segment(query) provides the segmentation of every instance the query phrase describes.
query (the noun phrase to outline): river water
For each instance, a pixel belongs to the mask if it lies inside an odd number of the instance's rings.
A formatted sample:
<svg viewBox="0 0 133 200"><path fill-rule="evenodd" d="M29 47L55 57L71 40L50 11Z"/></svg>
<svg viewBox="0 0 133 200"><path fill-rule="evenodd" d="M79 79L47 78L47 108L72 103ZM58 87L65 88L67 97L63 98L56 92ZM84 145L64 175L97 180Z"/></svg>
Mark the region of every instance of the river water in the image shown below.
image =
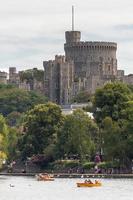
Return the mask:
<svg viewBox="0 0 133 200"><path fill-rule="evenodd" d="M0 176L0 200L132 200L133 198L133 179L101 179L101 181L103 185L101 187L85 188L79 188L76 186L76 182L80 182L85 180L83 179L55 179L55 181L48 182L38 181L33 177L20 177L4 176Z"/></svg>

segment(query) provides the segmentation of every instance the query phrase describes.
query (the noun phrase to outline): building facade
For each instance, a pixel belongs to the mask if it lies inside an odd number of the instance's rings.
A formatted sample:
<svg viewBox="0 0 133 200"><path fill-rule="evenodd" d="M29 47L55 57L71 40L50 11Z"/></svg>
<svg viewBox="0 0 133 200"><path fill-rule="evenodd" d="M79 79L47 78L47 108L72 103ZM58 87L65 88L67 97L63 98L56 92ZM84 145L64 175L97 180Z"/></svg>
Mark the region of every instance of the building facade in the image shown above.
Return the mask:
<svg viewBox="0 0 133 200"><path fill-rule="evenodd" d="M49 97L50 100L59 104L66 104L66 102L69 102L72 96L72 88L73 80L74 74L73 76L74 70L74 66L72 61L68 62L66 62L65 56L55 56L55 60L51 61L44 61L43 64L45 70L44 73L44 89L45 95Z"/></svg>
<svg viewBox="0 0 133 200"><path fill-rule="evenodd" d="M6 84L7 82L7 73L5 72L0 71L0 84Z"/></svg>
<svg viewBox="0 0 133 200"><path fill-rule="evenodd" d="M45 78L44 76L45 92L46 96L51 100L60 104L69 104L72 98L81 91L85 91L90 94L94 93L97 88L103 85L107 82L117 79L117 57L116 59L117 44L112 42L87 42L81 41L81 31L67 31L65 34L66 43L64 44L65 56L55 56L55 60L51 61L43 61L44 70Z"/></svg>
<svg viewBox="0 0 133 200"><path fill-rule="evenodd" d="M44 72L43 70L39 70L36 68L31 69L23 71L19 71L18 73L16 67L10 67L9 70L9 78L8 83L11 84L12 84L21 89L27 90L28 91L32 91L32 90L42 94L44 93Z"/></svg>

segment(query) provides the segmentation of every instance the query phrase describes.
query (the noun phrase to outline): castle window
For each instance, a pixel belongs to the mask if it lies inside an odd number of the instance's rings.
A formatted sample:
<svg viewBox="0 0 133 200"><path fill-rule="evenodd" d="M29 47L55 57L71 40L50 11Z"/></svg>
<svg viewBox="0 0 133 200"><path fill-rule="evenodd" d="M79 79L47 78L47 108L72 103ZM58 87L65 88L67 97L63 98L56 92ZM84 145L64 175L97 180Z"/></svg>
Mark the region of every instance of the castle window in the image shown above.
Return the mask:
<svg viewBox="0 0 133 200"><path fill-rule="evenodd" d="M104 61L103 60L103 57L99 57L100 62Z"/></svg>
<svg viewBox="0 0 133 200"><path fill-rule="evenodd" d="M111 69L110 65L108 65L108 71L112 70Z"/></svg>

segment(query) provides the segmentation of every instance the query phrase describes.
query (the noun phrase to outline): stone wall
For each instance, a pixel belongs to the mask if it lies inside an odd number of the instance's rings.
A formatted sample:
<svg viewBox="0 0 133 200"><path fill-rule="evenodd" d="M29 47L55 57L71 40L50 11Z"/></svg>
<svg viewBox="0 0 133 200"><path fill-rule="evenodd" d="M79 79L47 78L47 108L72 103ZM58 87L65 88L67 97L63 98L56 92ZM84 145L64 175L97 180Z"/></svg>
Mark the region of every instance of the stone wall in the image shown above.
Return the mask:
<svg viewBox="0 0 133 200"><path fill-rule="evenodd" d="M73 62L66 62L65 57L66 56L57 56L56 54L55 59L56 60L51 61L47 61L43 62L44 70L44 81L45 95L52 101L59 104L68 104L71 98L72 92L73 74Z"/></svg>
<svg viewBox="0 0 133 200"><path fill-rule="evenodd" d="M7 73L5 72L1 72L0 70L0 84L7 84Z"/></svg>

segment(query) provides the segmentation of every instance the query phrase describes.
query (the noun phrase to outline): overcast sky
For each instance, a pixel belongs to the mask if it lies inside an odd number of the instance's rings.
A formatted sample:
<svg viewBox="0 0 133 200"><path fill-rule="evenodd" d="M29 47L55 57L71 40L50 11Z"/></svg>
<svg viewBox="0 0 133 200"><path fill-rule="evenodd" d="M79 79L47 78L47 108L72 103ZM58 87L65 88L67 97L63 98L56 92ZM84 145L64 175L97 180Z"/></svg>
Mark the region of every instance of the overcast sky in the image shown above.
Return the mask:
<svg viewBox="0 0 133 200"><path fill-rule="evenodd" d="M80 30L82 33L82 40L87 41L110 41L117 42L118 46L117 55L119 69L125 69L126 74L133 73L133 4L133 0L4 0L0 0L0 71L8 71L8 67L17 67L18 70L26 69L35 67L42 68L43 59L44 60L54 59L55 54L64 54L63 46L65 41L64 32L71 29L71 6L75 5L75 30Z"/></svg>

